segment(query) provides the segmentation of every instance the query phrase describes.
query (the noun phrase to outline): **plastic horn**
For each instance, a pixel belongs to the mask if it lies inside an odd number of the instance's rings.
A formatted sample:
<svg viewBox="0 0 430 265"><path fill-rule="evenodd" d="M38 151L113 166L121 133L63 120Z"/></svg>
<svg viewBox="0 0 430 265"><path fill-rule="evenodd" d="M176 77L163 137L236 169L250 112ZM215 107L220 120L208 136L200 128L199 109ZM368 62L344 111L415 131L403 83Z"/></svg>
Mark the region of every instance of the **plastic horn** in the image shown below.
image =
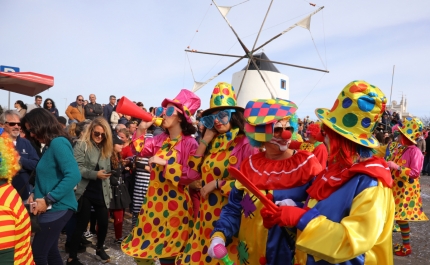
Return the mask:
<svg viewBox="0 0 430 265"><path fill-rule="evenodd" d="M146 122L149 122L153 120L153 118L151 114L145 111L141 108L132 102L127 98L123 96L118 103L116 109L117 112L122 114L132 116L130 117L138 118Z"/></svg>
<svg viewBox="0 0 430 265"><path fill-rule="evenodd" d="M228 171L231 175L231 176L237 180L243 185L253 194L261 201L263 205L273 213L277 212L278 207L262 193L261 192L250 180L237 169L229 165L228 170Z"/></svg>
<svg viewBox="0 0 430 265"><path fill-rule="evenodd" d="M215 246L213 250L216 257L217 258L222 260L225 265L234 265L236 264L232 261L230 259L228 255L228 251L227 250L223 244L219 244Z"/></svg>

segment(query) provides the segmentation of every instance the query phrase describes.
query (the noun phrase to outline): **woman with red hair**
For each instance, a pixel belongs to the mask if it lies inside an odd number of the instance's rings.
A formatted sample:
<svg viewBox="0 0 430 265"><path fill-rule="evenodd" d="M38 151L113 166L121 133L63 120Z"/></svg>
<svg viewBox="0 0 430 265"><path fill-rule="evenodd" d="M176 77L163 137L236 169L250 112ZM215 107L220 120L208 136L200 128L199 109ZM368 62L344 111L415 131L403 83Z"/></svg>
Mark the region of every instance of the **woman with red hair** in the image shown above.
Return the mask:
<svg viewBox="0 0 430 265"><path fill-rule="evenodd" d="M392 180L386 162L382 159L373 156L372 148L378 147L379 143L372 135L376 119L382 114L385 108L386 98L380 89L363 81L353 81L345 87L339 95L331 110L327 109L316 109L316 115L323 123L324 141L328 148L329 155L327 168L317 176L311 187L307 189L309 196L303 208L288 206L279 207L277 213L264 215L265 222L270 222L281 226L296 227L298 231L296 243L296 251L295 264L393 264L392 243L392 227L394 216L394 203L391 190Z"/></svg>

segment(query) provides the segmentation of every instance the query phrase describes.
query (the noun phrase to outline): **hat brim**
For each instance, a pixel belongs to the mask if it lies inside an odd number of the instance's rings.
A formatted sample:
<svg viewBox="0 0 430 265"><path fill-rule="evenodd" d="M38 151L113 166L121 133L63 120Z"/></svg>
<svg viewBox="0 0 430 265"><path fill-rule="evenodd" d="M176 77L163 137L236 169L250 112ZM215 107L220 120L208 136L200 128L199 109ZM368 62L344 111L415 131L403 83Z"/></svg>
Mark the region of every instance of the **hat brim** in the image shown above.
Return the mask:
<svg viewBox="0 0 430 265"><path fill-rule="evenodd" d="M366 147L372 148L376 148L380 146L379 142L378 141L375 137L371 136L370 138L360 138L355 135L347 130L338 126L330 121L328 117L327 117L330 112L330 110L329 109L321 108L317 108L315 111L316 116L321 120L321 122L327 126L340 135L356 143Z"/></svg>
<svg viewBox="0 0 430 265"><path fill-rule="evenodd" d="M209 115L214 112L218 110L229 109L233 109L238 110L242 112L244 112L244 108L243 108L239 106L218 106L220 107L209 108L202 112L202 117Z"/></svg>
<svg viewBox="0 0 430 265"><path fill-rule="evenodd" d="M191 117L185 114L183 107L183 104L179 102L172 100L168 99L164 99L161 105L162 107L166 108L169 103L173 104L175 106L180 110L182 111L182 113L186 119L188 123L192 124L192 122Z"/></svg>
<svg viewBox="0 0 430 265"><path fill-rule="evenodd" d="M409 135L405 133L399 125L398 129L402 134L404 136L412 142L412 143L417 144L416 140L412 139L408 136Z"/></svg>

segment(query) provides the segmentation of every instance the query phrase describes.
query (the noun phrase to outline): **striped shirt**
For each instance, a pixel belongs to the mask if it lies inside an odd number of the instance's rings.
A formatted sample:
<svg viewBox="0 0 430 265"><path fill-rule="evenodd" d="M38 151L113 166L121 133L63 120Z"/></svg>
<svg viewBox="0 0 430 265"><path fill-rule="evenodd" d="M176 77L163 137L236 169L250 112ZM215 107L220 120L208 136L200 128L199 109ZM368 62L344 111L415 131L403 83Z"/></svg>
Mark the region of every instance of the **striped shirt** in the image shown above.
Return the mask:
<svg viewBox="0 0 430 265"><path fill-rule="evenodd" d="M27 211L22 202L21 198L11 184L4 184L0 186L0 228L1 226L0 235L0 251L11 249L14 249L14 264L25 265L30 264L30 265L34 264L30 238L31 240L31 225L30 218Z"/></svg>

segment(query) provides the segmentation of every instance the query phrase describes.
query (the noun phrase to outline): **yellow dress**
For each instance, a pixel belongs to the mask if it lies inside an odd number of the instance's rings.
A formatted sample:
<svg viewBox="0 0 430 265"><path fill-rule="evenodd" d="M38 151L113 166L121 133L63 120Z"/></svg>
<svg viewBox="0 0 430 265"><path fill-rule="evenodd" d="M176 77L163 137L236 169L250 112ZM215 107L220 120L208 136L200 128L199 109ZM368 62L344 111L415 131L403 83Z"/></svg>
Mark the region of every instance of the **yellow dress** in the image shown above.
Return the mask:
<svg viewBox="0 0 430 265"><path fill-rule="evenodd" d="M421 195L420 197L421 190L419 178L410 178L411 167L418 168L419 172L422 167L422 158L420 163L419 159L413 156L413 152L416 151L422 156L421 152L414 146L409 147L405 146L399 146L397 142L393 142L389 147L390 154L387 158L388 161L393 161L402 168L399 170L393 170L391 171L393 178L393 194L395 202L395 220L408 221L428 221L427 217L423 211ZM413 150L408 150L410 148Z"/></svg>
<svg viewBox="0 0 430 265"><path fill-rule="evenodd" d="M231 178L227 170L229 165L239 168L241 160L252 154L253 149L249 144L245 135L238 135L239 129L232 129L230 132L219 136L211 142L210 147L209 154L204 157L199 157L195 156L191 160L195 166L194 170L198 171L198 165L202 164L200 168L202 179L202 186L218 178L220 187L209 194L207 200L200 196L200 207L198 216L192 233L183 253L176 258L176 264L187 264L200 265L207 264L218 265L223 263L218 260L211 258L207 253L210 243L212 230L221 213L221 208L229 201L227 200L235 180ZM231 260L235 260L237 256L237 252L238 241L236 237L233 237L232 243L228 245L228 251Z"/></svg>
<svg viewBox="0 0 430 265"><path fill-rule="evenodd" d="M137 259L142 259L151 260L157 258L169 258L174 257L183 250L193 226L193 212L192 203L188 192L183 185L178 185L182 172L182 166L176 162L178 153L174 147L181 139L176 139L170 140L168 137L163 143L161 147L155 155L167 160L167 165L163 166L155 164L152 165L150 176L150 186L138 217L136 225L131 233L122 243L121 247L123 252Z"/></svg>

